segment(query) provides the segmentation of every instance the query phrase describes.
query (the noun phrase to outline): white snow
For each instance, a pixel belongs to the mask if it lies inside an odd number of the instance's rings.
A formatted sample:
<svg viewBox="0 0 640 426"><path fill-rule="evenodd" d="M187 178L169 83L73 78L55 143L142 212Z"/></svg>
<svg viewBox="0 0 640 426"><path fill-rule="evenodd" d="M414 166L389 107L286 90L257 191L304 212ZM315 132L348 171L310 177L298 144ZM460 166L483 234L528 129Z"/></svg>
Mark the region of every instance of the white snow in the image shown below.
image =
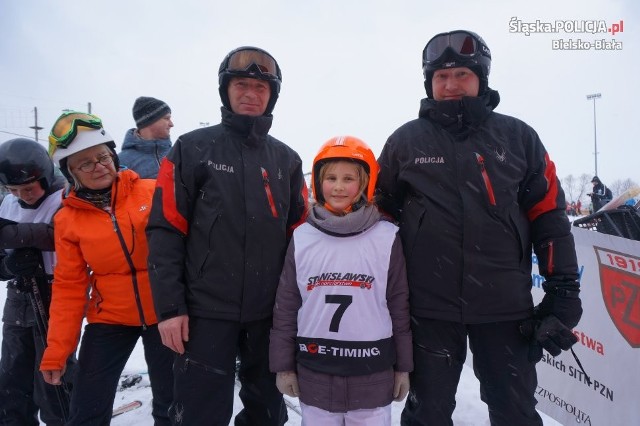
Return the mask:
<svg viewBox="0 0 640 426"><path fill-rule="evenodd" d="M139 400L143 402L142 407L114 418L111 423L114 426L153 426L153 421L151 414L151 393L143 353L141 341L138 342L122 374L131 374L142 373L144 379L133 388L117 392L114 403L114 407L124 404L133 400ZM471 368L465 365L457 392L457 407L453 415L454 425L459 426L481 426L490 425L486 406L479 398L479 384ZM393 403L393 426L400 425L400 416L404 403ZM300 416L289 409L289 420L286 424L292 426L301 426ZM4 283L0 281L0 306L4 306L6 292ZM542 413L541 414L545 425L559 425L561 424ZM241 410L241 403L238 397L236 388L236 396L234 406L234 415ZM294 405L298 405L297 400L293 400ZM0 342L2 336L0 330Z"/></svg>

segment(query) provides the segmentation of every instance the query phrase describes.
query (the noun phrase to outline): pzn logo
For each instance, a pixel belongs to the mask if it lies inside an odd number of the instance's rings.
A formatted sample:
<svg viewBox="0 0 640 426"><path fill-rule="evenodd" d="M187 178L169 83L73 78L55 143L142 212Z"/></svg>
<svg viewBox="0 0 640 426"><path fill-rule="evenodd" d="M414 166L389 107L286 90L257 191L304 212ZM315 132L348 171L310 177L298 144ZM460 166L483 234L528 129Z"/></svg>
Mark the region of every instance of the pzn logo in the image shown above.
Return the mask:
<svg viewBox="0 0 640 426"><path fill-rule="evenodd" d="M599 265L600 279L603 298L609 314L617 329L630 345L635 348L640 347L640 258L623 253L615 252L607 249L594 246Z"/></svg>

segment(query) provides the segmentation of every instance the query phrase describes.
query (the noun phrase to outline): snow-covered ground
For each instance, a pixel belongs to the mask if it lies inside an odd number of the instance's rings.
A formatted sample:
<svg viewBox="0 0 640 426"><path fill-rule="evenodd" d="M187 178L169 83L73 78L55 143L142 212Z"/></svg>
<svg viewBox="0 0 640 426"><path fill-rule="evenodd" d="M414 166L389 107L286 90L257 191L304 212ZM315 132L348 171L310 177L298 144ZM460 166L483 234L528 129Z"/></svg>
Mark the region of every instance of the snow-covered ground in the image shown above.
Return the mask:
<svg viewBox="0 0 640 426"><path fill-rule="evenodd" d="M146 369L141 343L139 342L132 354L122 374L137 374L142 373L143 379L139 384L130 389L126 389L117 393L114 405L116 407L134 400L139 400L143 403L142 407L114 418L111 424L115 426L153 426L150 403L151 395ZM453 416L455 426L480 426L489 425L487 406L479 399L479 384L471 368L464 366L457 396L457 407ZM393 403L393 425L399 425L403 403ZM301 425L300 415L289 409L289 420L286 425L295 426ZM6 292L4 283L0 281L0 306L4 306ZM541 413L545 425L560 425L560 423ZM234 406L234 415L241 410L241 403L236 392L236 398ZM291 401L297 406L297 400ZM0 330L0 342L2 336Z"/></svg>

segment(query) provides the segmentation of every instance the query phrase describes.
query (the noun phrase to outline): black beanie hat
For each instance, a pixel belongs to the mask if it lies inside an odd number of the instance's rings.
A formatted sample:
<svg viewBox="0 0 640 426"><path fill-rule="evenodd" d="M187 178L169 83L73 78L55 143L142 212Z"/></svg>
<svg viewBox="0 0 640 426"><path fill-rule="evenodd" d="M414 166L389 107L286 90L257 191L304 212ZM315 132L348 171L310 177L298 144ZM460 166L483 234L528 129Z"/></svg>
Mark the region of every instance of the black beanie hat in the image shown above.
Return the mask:
<svg viewBox="0 0 640 426"><path fill-rule="evenodd" d="M151 97L146 97L142 96L137 98L132 108L133 115L137 128L141 129L152 124L163 117L167 114L171 113L170 107L164 102L158 99Z"/></svg>

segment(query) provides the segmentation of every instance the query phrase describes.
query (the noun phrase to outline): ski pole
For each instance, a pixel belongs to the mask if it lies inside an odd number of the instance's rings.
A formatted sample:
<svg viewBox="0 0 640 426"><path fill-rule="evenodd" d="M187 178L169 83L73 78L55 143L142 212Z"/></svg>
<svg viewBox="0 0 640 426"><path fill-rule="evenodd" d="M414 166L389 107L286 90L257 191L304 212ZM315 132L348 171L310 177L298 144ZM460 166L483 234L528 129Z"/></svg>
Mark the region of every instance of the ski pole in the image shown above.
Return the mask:
<svg viewBox="0 0 640 426"><path fill-rule="evenodd" d="M34 311L36 322L42 342L42 347L47 348L48 319L48 315L44 305L35 275L30 277L24 277L22 278L31 282L31 292L28 294ZM69 416L68 410L69 404L69 388L64 377L60 377L61 383L59 386L55 386L56 396L61 409L61 411L64 423L67 423Z"/></svg>

